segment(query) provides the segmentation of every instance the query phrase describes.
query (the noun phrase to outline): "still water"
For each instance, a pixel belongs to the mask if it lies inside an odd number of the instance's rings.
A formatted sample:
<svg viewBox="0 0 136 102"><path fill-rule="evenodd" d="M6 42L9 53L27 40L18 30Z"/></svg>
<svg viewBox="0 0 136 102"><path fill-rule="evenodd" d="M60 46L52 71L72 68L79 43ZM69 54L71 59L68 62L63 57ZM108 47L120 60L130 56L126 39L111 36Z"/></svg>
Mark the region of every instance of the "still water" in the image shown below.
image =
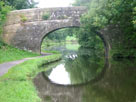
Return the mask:
<svg viewBox="0 0 136 102"><path fill-rule="evenodd" d="M57 46L46 47L46 49L44 50L58 51L62 53L62 60L58 62L52 64L48 66L44 66L49 70L47 70L42 74L46 77L53 83L67 85L83 84L92 80L103 70L104 66L104 58L103 54L99 55L100 56L95 56L93 50L91 52L91 49L87 49L79 48L81 47L77 44L72 43L74 44L59 45Z"/></svg>
<svg viewBox="0 0 136 102"><path fill-rule="evenodd" d="M136 102L136 61L134 60L125 60L115 61L111 60L109 61L105 60L104 56L103 51L99 51L97 52L91 49L85 49L81 48L76 44L72 44L68 45L65 45L47 48L46 50L54 50L61 51L63 55L62 60L51 64L47 66L44 66L45 71L41 73L40 72L34 80L34 83L36 86L40 96L43 102Z"/></svg>

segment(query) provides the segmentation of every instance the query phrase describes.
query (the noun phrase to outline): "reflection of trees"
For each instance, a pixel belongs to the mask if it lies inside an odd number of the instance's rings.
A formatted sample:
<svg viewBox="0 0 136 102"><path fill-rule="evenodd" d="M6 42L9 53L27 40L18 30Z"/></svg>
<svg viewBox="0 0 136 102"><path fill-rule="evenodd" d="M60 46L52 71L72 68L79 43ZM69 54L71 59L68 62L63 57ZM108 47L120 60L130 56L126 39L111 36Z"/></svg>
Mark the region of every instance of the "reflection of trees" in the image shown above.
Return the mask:
<svg viewBox="0 0 136 102"><path fill-rule="evenodd" d="M103 66L104 68L104 58L102 57L103 58L98 57L94 50L80 48L77 54L79 56L74 59L75 60L70 59L66 59L66 61L65 65L66 69L69 73L71 81L72 85L73 84L83 83L89 81L97 76L100 71L101 73Z"/></svg>
<svg viewBox="0 0 136 102"><path fill-rule="evenodd" d="M93 85L89 85L85 87L83 97L83 101L81 102L136 102L136 73L136 63L129 61L123 61L119 62L112 62L111 67L106 73L104 79L99 82Z"/></svg>

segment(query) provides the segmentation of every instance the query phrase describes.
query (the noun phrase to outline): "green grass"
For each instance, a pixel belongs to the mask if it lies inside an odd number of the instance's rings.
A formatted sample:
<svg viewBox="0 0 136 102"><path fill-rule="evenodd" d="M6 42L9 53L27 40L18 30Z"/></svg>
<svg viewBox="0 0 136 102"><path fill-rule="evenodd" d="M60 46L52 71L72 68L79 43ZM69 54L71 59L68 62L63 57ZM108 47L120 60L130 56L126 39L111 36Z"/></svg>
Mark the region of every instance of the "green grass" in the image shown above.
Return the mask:
<svg viewBox="0 0 136 102"><path fill-rule="evenodd" d="M40 56L40 54L36 54L36 53L29 52L15 48L11 46L9 46L5 44L4 45L1 41L0 44L0 63L2 63L12 61L18 60L29 57Z"/></svg>
<svg viewBox="0 0 136 102"><path fill-rule="evenodd" d="M30 81L13 81L9 80L9 81L0 82L0 89L1 87L0 94L0 101L3 102L40 102L40 99L37 95L37 93L35 87L34 87L32 82Z"/></svg>
<svg viewBox="0 0 136 102"><path fill-rule="evenodd" d="M58 51L50 51L44 50L41 52L47 53L56 54L60 54L60 52Z"/></svg>
<svg viewBox="0 0 136 102"><path fill-rule="evenodd" d="M59 44L64 45L66 42L65 41L57 42L50 40L50 43L49 41L45 43L42 43L42 48L44 48L48 46L50 46L61 45Z"/></svg>
<svg viewBox="0 0 136 102"><path fill-rule="evenodd" d="M77 41L77 40L76 36L67 36L66 39L66 41Z"/></svg>
<svg viewBox="0 0 136 102"><path fill-rule="evenodd" d="M76 50L77 51L80 46L79 44L72 44L74 45L70 44L67 44L66 47L67 49L72 50Z"/></svg>
<svg viewBox="0 0 136 102"><path fill-rule="evenodd" d="M7 73L1 77L0 78L0 102L39 102L41 101L39 97L35 87L32 82L32 80L37 74L38 73L44 69L40 68L42 65L51 63L52 62L59 60L61 57L61 55L59 54L54 54L56 55L52 55L43 57L30 60L24 62L18 65L17 65L9 70L8 73Z"/></svg>

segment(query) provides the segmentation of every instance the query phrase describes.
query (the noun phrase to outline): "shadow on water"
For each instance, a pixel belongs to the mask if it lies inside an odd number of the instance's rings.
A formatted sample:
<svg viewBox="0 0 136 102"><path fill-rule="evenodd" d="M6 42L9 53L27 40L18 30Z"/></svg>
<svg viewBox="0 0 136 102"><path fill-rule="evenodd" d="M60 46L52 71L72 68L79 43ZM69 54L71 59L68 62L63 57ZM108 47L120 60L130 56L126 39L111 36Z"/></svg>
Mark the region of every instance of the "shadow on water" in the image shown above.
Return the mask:
<svg viewBox="0 0 136 102"><path fill-rule="evenodd" d="M35 84L41 98L43 102L136 102L136 61L134 60L131 61L129 60L114 61L112 60L108 61L107 59L101 59L98 53L97 54L87 53L88 50L84 49L80 49L78 50L80 51L76 52L78 57L74 58L74 60L67 58L63 57L63 61L57 62L49 66L44 66L50 70L46 70L46 72L39 73L35 79L34 80L34 84ZM72 81L72 85L61 85L50 81L48 77L51 73L53 69L56 66L63 63L65 63L65 68L68 73L69 73L69 77ZM79 68L82 68L86 70L84 71L81 69Z"/></svg>

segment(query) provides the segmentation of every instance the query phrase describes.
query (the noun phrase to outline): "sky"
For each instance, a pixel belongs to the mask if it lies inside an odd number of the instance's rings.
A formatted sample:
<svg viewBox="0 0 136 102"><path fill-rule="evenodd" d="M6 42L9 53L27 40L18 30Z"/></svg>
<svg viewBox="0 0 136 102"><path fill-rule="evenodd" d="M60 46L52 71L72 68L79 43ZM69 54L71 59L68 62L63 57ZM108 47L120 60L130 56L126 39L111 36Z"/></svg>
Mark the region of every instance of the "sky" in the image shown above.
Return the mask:
<svg viewBox="0 0 136 102"><path fill-rule="evenodd" d="M73 0L35 0L35 1L40 3L37 5L39 8L43 8L56 7L64 7L71 6L69 5L75 1Z"/></svg>

